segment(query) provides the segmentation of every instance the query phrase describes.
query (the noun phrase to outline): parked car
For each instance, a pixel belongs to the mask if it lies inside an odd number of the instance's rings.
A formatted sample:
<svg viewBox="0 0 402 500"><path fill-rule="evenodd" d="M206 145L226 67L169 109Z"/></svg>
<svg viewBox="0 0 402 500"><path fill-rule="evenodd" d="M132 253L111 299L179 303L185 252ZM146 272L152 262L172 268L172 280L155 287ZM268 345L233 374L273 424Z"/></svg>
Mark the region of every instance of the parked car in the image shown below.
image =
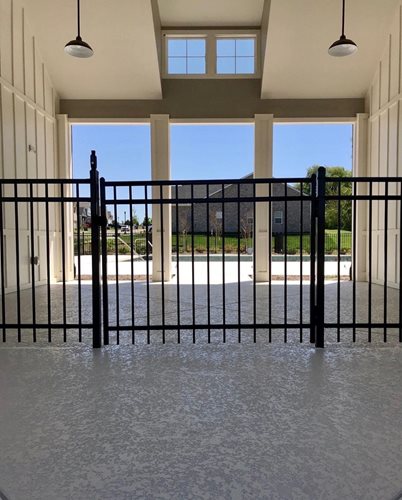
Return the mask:
<svg viewBox="0 0 402 500"><path fill-rule="evenodd" d="M121 225L120 231L122 234L126 234L130 233L130 227L127 225L123 225L122 227Z"/></svg>

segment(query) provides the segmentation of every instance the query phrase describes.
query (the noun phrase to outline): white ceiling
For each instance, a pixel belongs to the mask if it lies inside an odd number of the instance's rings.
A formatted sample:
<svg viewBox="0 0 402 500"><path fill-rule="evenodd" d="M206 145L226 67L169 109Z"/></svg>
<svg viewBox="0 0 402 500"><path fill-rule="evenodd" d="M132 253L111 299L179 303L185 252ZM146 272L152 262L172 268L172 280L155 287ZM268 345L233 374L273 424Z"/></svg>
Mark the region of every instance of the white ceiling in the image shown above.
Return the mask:
<svg viewBox="0 0 402 500"><path fill-rule="evenodd" d="M81 37L94 48L94 56L89 59L74 58L64 53L63 49L65 44L76 37L76 0L23 0L24 5L51 78L61 98L82 99L157 99L162 97L157 53L150 0L87 0L81 1Z"/></svg>
<svg viewBox="0 0 402 500"><path fill-rule="evenodd" d="M22 0L51 78L61 98L74 99L161 99L162 93L151 1L156 0L85 0L81 1L82 17L82 38L94 47L95 54L92 58L79 60L66 55L63 50L65 43L76 37L76 0ZM331 98L364 96L386 42L386 37L398 0L347 0L346 34L359 45L359 53L350 57L337 59L327 55L327 47L340 36L341 0L271 0L271 5L261 93L263 98ZM162 26L196 27L201 26L259 26L265 0L158 0Z"/></svg>
<svg viewBox="0 0 402 500"><path fill-rule="evenodd" d="M386 34L391 22L393 13L399 0L347 0L346 5L345 34L360 47L355 55L343 58L335 58L328 55L327 50L330 44L340 37L341 31L341 0L271 0L267 46L265 58L262 91L262 98L325 98L364 97L386 42Z"/></svg>
<svg viewBox="0 0 402 500"><path fill-rule="evenodd" d="M260 26L264 0L158 0L162 26L178 26L176 27L191 26L193 27L200 26Z"/></svg>

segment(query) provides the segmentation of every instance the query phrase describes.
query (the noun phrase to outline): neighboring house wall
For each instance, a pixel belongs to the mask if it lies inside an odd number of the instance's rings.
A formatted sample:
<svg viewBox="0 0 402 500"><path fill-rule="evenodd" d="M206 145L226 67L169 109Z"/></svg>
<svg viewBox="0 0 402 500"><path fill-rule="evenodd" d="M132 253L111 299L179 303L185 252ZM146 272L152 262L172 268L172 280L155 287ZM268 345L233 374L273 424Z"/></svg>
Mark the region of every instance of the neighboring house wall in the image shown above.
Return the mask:
<svg viewBox="0 0 402 500"><path fill-rule="evenodd" d="M224 212L224 227L226 233L235 233L239 232L238 215L240 207L240 232L254 215L253 203L248 202L225 202L224 210L222 208L222 203L210 203L209 209L210 231L214 230L216 225L222 231L222 220L216 217L216 213ZM310 229L310 201L301 201L299 191L287 185L287 197L298 197L297 201L288 200L287 205L287 220L286 229L288 233L298 234L303 226L303 233L308 233ZM193 203L194 233L205 233L207 229L207 204L202 201L206 196L206 185L193 185L193 197L201 201ZM272 233L285 233L285 201L277 201L272 203ZM224 198L252 197L254 190L252 184L229 184L224 187ZM191 232L191 205L185 204L179 207L178 217L180 232L186 226L187 232ZM222 185L209 185L209 198L222 198ZM285 184L272 184L272 196L285 196ZM179 198L191 198L191 187L186 185L178 187ZM176 232L176 208L173 204L172 211L172 222L173 232ZM282 223L275 223L274 218L276 212L282 213ZM172 199L176 197L175 189L172 189Z"/></svg>
<svg viewBox="0 0 402 500"><path fill-rule="evenodd" d="M402 33L401 29L402 9L401 2L398 2L389 31L386 44L367 95L367 102L369 114L368 165L368 176L402 176L402 101L402 91L401 39ZM368 251L366 256L372 255L372 273L373 281L382 282L384 278L384 257L382 249L384 248L384 203L373 202L373 211L372 224L373 252ZM399 262L400 246L399 230L400 226L399 215L399 203L390 202L389 206L388 221L388 266L387 279L390 285L399 285ZM378 185L373 185L373 194L378 194Z"/></svg>
<svg viewBox="0 0 402 500"><path fill-rule="evenodd" d="M56 156L56 123L55 116L57 96L49 77L25 12L18 0L0 0L0 178L52 178L59 177ZM16 286L14 208L10 204L6 204L4 218L4 235L7 291L11 291ZM28 204L21 205L19 212L20 242L20 284L24 286L30 283L30 238ZM46 280L46 256L45 213L43 205L35 208L35 227L39 229L35 243L35 252L39 259L39 264L36 268L36 282ZM56 212L53 208L50 212L51 244L52 252L59 244L57 235L58 223L56 217ZM10 188L4 188L4 193L10 194ZM52 193L53 187L48 192ZM53 268L52 275L56 272Z"/></svg>

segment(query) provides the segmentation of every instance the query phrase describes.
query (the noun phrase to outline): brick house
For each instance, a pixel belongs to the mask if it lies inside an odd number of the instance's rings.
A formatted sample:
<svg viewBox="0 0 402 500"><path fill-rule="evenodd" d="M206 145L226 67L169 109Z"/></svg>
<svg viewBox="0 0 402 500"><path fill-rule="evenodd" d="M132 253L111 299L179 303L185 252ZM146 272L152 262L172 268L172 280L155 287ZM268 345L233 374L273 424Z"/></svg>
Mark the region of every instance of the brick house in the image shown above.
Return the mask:
<svg viewBox="0 0 402 500"><path fill-rule="evenodd" d="M191 198L191 193L196 201L193 204L194 208L193 223L191 218L191 203L178 203L178 211L176 215L176 206L172 205L172 230L176 233L178 224L179 231L191 232L193 224L195 233L206 233L208 229L207 218L207 203L203 202L206 197L222 199L222 184L210 184L207 192L207 184L197 184L195 185L183 185L179 187L177 197L175 187L172 188L172 199ZM310 201L301 201L300 191L290 185L286 185L287 195L290 198L285 209L285 200L272 202L271 212L272 216L272 234L280 234L286 233L293 234L308 233L310 229ZM239 233L252 233L254 214L253 204L247 201L241 202L242 197L253 197L253 184L244 184L227 184L223 185L223 198L239 198L239 202L225 203L224 224L225 233L232 234ZM222 232L222 203L210 203L209 210L209 232ZM283 197L285 193L285 183L274 183L272 187L272 196ZM251 179L253 174L248 174L244 179ZM240 207L240 232L239 229L239 220L238 211ZM288 217L285 222L285 213Z"/></svg>

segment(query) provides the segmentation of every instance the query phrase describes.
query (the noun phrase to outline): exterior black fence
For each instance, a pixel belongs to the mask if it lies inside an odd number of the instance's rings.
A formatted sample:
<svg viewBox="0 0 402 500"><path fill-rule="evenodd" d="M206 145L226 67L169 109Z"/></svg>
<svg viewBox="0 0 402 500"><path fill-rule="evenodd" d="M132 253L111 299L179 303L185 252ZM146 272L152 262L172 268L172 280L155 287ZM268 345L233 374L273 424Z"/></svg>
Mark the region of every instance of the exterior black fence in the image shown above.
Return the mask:
<svg viewBox="0 0 402 500"><path fill-rule="evenodd" d="M92 151L90 178L77 180L0 180L0 328L3 342L89 342L95 347L112 343L149 343L156 339L161 342L269 341L309 342L323 348L325 342L402 340L401 248L402 178L326 178L323 167L312 178L191 181L113 182L99 179L95 155ZM130 224L122 234L117 225L107 228L108 218L132 220L137 213L148 222L141 230ZM91 227L83 231L79 208L91 206Z"/></svg>
<svg viewBox="0 0 402 500"><path fill-rule="evenodd" d="M73 290L68 284L74 277L73 249L70 244L71 238L70 232L73 224L73 206L90 201L90 197L82 193L89 192L94 179L67 180L57 179L7 180L1 179L0 184L0 257L1 313L0 328L3 342L35 342L41 340L66 342L74 335L80 342L84 335L91 335L95 332L91 304L84 295L81 279L80 259L78 259L78 285ZM92 284L85 287L92 289Z"/></svg>

